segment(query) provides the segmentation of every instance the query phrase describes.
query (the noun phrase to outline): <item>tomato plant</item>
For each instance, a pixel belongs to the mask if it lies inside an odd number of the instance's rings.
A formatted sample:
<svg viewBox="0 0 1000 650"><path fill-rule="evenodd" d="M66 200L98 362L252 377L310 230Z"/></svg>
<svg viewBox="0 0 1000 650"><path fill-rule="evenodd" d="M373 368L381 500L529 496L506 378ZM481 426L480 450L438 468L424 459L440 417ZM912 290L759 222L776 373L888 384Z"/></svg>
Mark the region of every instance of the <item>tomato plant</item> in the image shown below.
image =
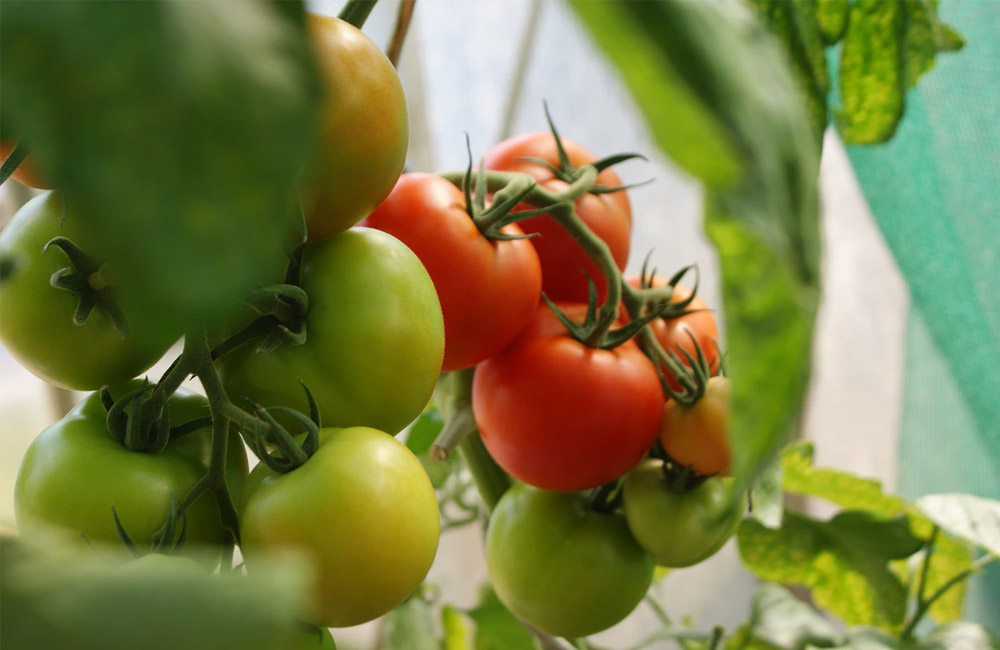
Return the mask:
<svg viewBox="0 0 1000 650"><path fill-rule="evenodd" d="M576 242L549 215L539 215L518 223L525 233L539 233L531 241L539 255L542 271L542 288L551 300L586 302L588 295L588 275L594 282L601 299L606 293L608 284L595 263L585 255ZM560 161L556 142L552 133L538 132L515 136L496 145L484 158L486 169L521 172L531 175L541 186L559 192L568 186L543 165L529 159L538 158L558 168ZM585 193L575 201L575 210L581 221L606 243L620 271L624 269L629 256L631 229L631 210L626 191L607 194ZM572 140L560 138L571 165L578 166L594 162L597 158ZM596 183L608 187L620 187L622 182L613 170L605 169L598 174Z"/></svg>
<svg viewBox="0 0 1000 650"><path fill-rule="evenodd" d="M404 600L422 582L435 556L440 533L438 507L432 486L418 459L404 445L383 432L365 427L321 430L320 448L305 464L286 474L278 474L265 465L258 465L249 476L241 513L242 547L250 572L258 558L274 551L299 551L311 562L315 577L313 609L306 617L316 624L336 627L354 625L379 617Z"/></svg>
<svg viewBox="0 0 1000 650"><path fill-rule="evenodd" d="M663 407L663 416L660 426L659 437L664 449L674 461L683 466L689 466L696 472L705 476L729 474L731 456L729 434L730 402L730 388L729 379L725 377L712 377L707 382L704 395L691 405L685 405L669 399Z"/></svg>
<svg viewBox="0 0 1000 650"><path fill-rule="evenodd" d="M580 494L550 492L520 484L511 488L498 503L491 517L486 539L487 564L496 593L505 605L531 625L551 634L569 637L580 637L606 629L623 619L643 598L652 580L653 566L651 558L634 540L623 517L617 514L599 512L588 507Z"/></svg>
<svg viewBox="0 0 1000 650"><path fill-rule="evenodd" d="M403 168L408 144L408 121L406 103L401 84L393 66L378 46L353 25L337 18L308 14L307 25L325 93L320 109L316 159L309 171L304 200L310 238L323 238L345 230L369 214L390 192Z"/></svg>
<svg viewBox="0 0 1000 650"><path fill-rule="evenodd" d="M18 530L25 536L54 531L79 542L82 534L91 544L121 546L112 513L113 506L124 529L140 548L148 544L167 519L172 496L178 503L206 473L210 461L211 437L208 428L201 428L169 443L163 451L155 454L128 450L109 433L105 409L97 393L85 398L62 419L46 429L32 442L25 455L16 479L14 501ZM211 495L203 494L185 511L187 540L181 552L189 550L197 556L200 547L222 547L223 530L218 507ZM171 422L179 424L208 416L206 398L181 390L167 401ZM225 480L232 491L238 495L247 473L247 461L243 445L235 432L230 432L227 452ZM112 391L116 398L139 382L132 382Z"/></svg>
<svg viewBox="0 0 1000 650"><path fill-rule="evenodd" d="M95 237L72 211L65 212L63 199L58 193L48 192L34 198L22 207L0 235L0 255L9 256L14 269L0 283L0 301L3 305L3 317L0 321L0 337L6 349L25 367L49 383L78 390L92 389L130 379L148 368L164 354L179 334L166 331L153 319L127 301L128 296L114 296L127 324L127 331L123 335L107 311L98 306L90 311L85 322L79 325L72 322L81 300L76 293L51 286L52 275L72 265L66 254L55 246L45 247L52 238L66 237L84 251L91 250Z"/></svg>
<svg viewBox="0 0 1000 650"><path fill-rule="evenodd" d="M611 350L590 348L571 338L565 327L545 304L541 304L529 326L505 350L477 366L473 387L473 410L482 438L491 454L505 470L522 481L548 490L573 491L599 486L624 474L646 453L654 441L662 407L662 395L655 369L631 340ZM585 309L579 305L562 305L569 317L580 319Z"/></svg>
<svg viewBox="0 0 1000 650"><path fill-rule="evenodd" d="M445 349L442 370L447 371L469 367L499 352L529 321L537 305L541 286L541 274L537 255L529 242L523 239L492 241L482 234L468 212L462 191L442 178L430 174L412 173L403 175L390 195L362 224L385 231L397 237L418 255L430 275L441 302L445 332ZM522 233L513 223L502 230L503 235L516 236Z"/></svg>
<svg viewBox="0 0 1000 650"><path fill-rule="evenodd" d="M308 405L299 379L311 390L325 424L336 426L367 425L395 434L415 418L426 405L439 373L444 347L444 336L441 311L433 283L417 257L395 237L369 228L357 228L308 245L302 262L301 285L310 298L306 322L307 340L301 345L284 344L265 354L258 354L252 344L239 348L222 358L220 369L228 394L235 400L249 398L266 406L284 405L308 413Z"/></svg>
<svg viewBox="0 0 1000 650"><path fill-rule="evenodd" d="M639 544L650 553L658 565L668 567L686 567L700 562L717 552L734 533L742 517L746 499L741 500L739 507L726 511L730 506L732 479L710 478L695 488L687 491L670 483L663 473L664 461L655 459L647 459L626 475L623 485L624 508L629 527Z"/></svg>

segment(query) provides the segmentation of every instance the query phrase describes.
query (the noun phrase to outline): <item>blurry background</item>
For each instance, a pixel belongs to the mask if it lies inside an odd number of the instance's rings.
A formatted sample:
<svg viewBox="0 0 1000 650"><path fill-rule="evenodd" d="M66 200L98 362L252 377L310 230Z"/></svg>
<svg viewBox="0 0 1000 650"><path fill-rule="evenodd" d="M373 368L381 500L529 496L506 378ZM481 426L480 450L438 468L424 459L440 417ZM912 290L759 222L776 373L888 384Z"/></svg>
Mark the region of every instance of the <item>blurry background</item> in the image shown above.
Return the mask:
<svg viewBox="0 0 1000 650"><path fill-rule="evenodd" d="M966 354L987 362L1000 354L1000 317L988 291L1000 278L999 142L1000 80L995 65L1000 55L1000 13L972 3L944 0L940 15L968 38L966 51L939 59L934 70L908 98L907 115L895 140L886 147L845 151L833 129L827 131L821 168L824 292L816 330L812 381L801 436L816 441L816 465L835 467L880 480L890 490L909 496L957 490L1000 499L1000 422L962 388L972 372L999 403L998 373L954 366L954 348L941 344L941 319L985 327L986 337L965 336ZM465 132L477 158L506 135L546 129L542 100L546 100L560 132L600 156L627 151L644 152L651 161L630 161L616 168L625 183L655 180L631 192L634 223L630 272L636 272L647 251L662 274L698 262L702 279L700 291L710 305L719 305L715 256L701 228L702 199L699 186L659 154L628 94L563 3L510 0L500 3L419 0L399 68L409 102L412 135L407 169L437 171L465 168ZM653 588L675 621L690 616L695 628L706 629L717 623L730 628L746 619L754 578L742 568L733 542L706 564L672 572ZM0 409L4 422L0 445L0 525L13 526L12 490L20 458L33 436L56 417L53 393L0 349ZM479 582L486 578L480 532L474 524L445 535L429 580L440 586L442 599L463 606L475 605ZM1000 570L974 581L968 616L1000 627ZM657 625L650 611L641 605L627 620L593 640L620 649L640 640ZM387 45L396 18L397 0L381 0L364 28L378 44ZM0 189L0 215L4 223L30 194L12 181ZM341 647L370 647L377 633L375 623L336 633ZM981 95L992 87L976 114L960 93ZM341 1L309 3L320 13L337 14ZM980 194L960 191L964 182L983 189ZM951 279L951 293L933 287ZM983 120L984 131L969 125L969 120ZM970 147L983 159L971 165ZM820 514L824 504L805 504ZM918 255L934 255L932 266Z"/></svg>

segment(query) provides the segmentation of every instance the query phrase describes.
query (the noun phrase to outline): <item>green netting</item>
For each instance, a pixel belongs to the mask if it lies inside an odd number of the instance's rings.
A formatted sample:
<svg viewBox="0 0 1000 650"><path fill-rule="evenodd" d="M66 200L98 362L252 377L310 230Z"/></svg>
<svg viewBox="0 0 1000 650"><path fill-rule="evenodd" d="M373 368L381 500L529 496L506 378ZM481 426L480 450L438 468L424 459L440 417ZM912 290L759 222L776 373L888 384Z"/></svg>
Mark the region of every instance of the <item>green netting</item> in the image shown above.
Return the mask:
<svg viewBox="0 0 1000 650"><path fill-rule="evenodd" d="M1000 2L943 0L940 11L942 20L955 26L967 39L964 51L938 57L935 67L907 96L906 115L894 138L882 147L852 147L848 152L866 197L911 291L911 298L899 457L899 490L906 496L957 490L1000 499ZM974 582L968 615L1000 630L1000 572L995 569Z"/></svg>

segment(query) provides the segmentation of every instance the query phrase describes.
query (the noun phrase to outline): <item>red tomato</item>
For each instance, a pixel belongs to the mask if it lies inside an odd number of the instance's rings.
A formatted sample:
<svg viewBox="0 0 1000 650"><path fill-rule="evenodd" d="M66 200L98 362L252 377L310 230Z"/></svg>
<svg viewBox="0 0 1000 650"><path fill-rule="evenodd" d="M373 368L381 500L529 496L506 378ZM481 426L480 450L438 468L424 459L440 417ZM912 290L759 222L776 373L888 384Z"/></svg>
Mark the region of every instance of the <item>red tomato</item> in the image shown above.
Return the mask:
<svg viewBox="0 0 1000 650"><path fill-rule="evenodd" d="M537 232L541 236L531 239L541 262L543 289L550 299L557 301L587 302L588 294L587 274L593 279L601 299L606 295L607 285L599 269L585 254L576 242L549 215L541 215L518 223L525 233ZM585 194L575 202L576 212L587 226L608 245L619 269L624 270L629 255L631 228L631 211L626 191L609 194ZM529 157L542 158L556 167L560 163L554 137L548 131L515 136L496 145L485 157L486 169L521 172L531 175L542 186L552 191L563 191L567 186L541 164L516 158ZM572 164L578 166L596 161L595 157L573 141L563 137L562 143ZM597 183L609 187L621 186L621 181L610 168L598 174ZM530 209L527 205L517 209Z"/></svg>
<svg viewBox="0 0 1000 650"><path fill-rule="evenodd" d="M550 491L577 491L602 485L628 472L646 453L656 439L664 400L654 367L631 340L611 350L590 348L571 338L565 327L543 303L526 329L507 348L478 366L473 382L473 411L486 448L503 469L522 481ZM561 306L570 319L582 320L586 307L576 303Z"/></svg>
<svg viewBox="0 0 1000 650"><path fill-rule="evenodd" d="M697 294L685 308L694 312L674 319L656 318L650 325L656 338L665 350L674 350L683 362L688 365L684 356L677 348L681 348L697 358L695 346L689 332L702 350L708 362L712 373L717 372L720 360L716 342L719 338L718 331L713 313ZM691 297L691 289L681 284L676 284L671 302L680 303ZM671 388L676 391L681 391L681 387L672 372L664 365L662 369ZM654 275L652 282L653 287L667 286L667 280ZM631 286L639 288L641 280L638 276L632 276L627 280ZM628 321L628 315L623 306L620 310L623 320Z"/></svg>
<svg viewBox="0 0 1000 650"><path fill-rule="evenodd" d="M541 272L537 255L527 239L491 241L482 235L466 211L463 193L451 183L435 175L423 173L410 173L402 176L389 196L362 224L384 231L400 239L418 256L430 275L438 294L444 318L445 336L444 371L467 368L499 352L527 325L537 305L541 286ZM502 231L507 234L522 234L516 225L510 225Z"/></svg>

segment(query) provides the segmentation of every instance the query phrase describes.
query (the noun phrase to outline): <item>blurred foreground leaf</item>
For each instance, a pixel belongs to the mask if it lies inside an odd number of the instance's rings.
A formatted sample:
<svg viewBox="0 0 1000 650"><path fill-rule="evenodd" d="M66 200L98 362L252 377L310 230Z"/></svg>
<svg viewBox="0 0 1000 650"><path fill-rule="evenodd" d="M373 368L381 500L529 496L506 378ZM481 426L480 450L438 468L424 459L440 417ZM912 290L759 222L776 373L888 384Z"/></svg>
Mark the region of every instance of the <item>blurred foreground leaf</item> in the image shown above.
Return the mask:
<svg viewBox="0 0 1000 650"><path fill-rule="evenodd" d="M47 2L5 2L0 5L0 51L4 74L0 77L4 130L29 143L44 174L65 194L74 211L90 222L105 246L94 254L113 262L123 290L135 294L147 310L160 316L171 329L219 319L258 282L283 254L294 205L294 186L310 146L312 106L317 96L307 42L301 30L268 2L113 2L52 0Z"/></svg>
<svg viewBox="0 0 1000 650"><path fill-rule="evenodd" d="M87 550L75 552L53 548L30 546L15 538L0 536L0 562L2 566L0 644L5 650L37 650L41 648L72 648L76 650L107 650L111 648L140 648L148 650L275 650L302 634L296 619L303 605L305 574L300 565L283 563L257 569L251 576L236 575L212 576L188 558L153 556L122 565L110 565Z"/></svg>

